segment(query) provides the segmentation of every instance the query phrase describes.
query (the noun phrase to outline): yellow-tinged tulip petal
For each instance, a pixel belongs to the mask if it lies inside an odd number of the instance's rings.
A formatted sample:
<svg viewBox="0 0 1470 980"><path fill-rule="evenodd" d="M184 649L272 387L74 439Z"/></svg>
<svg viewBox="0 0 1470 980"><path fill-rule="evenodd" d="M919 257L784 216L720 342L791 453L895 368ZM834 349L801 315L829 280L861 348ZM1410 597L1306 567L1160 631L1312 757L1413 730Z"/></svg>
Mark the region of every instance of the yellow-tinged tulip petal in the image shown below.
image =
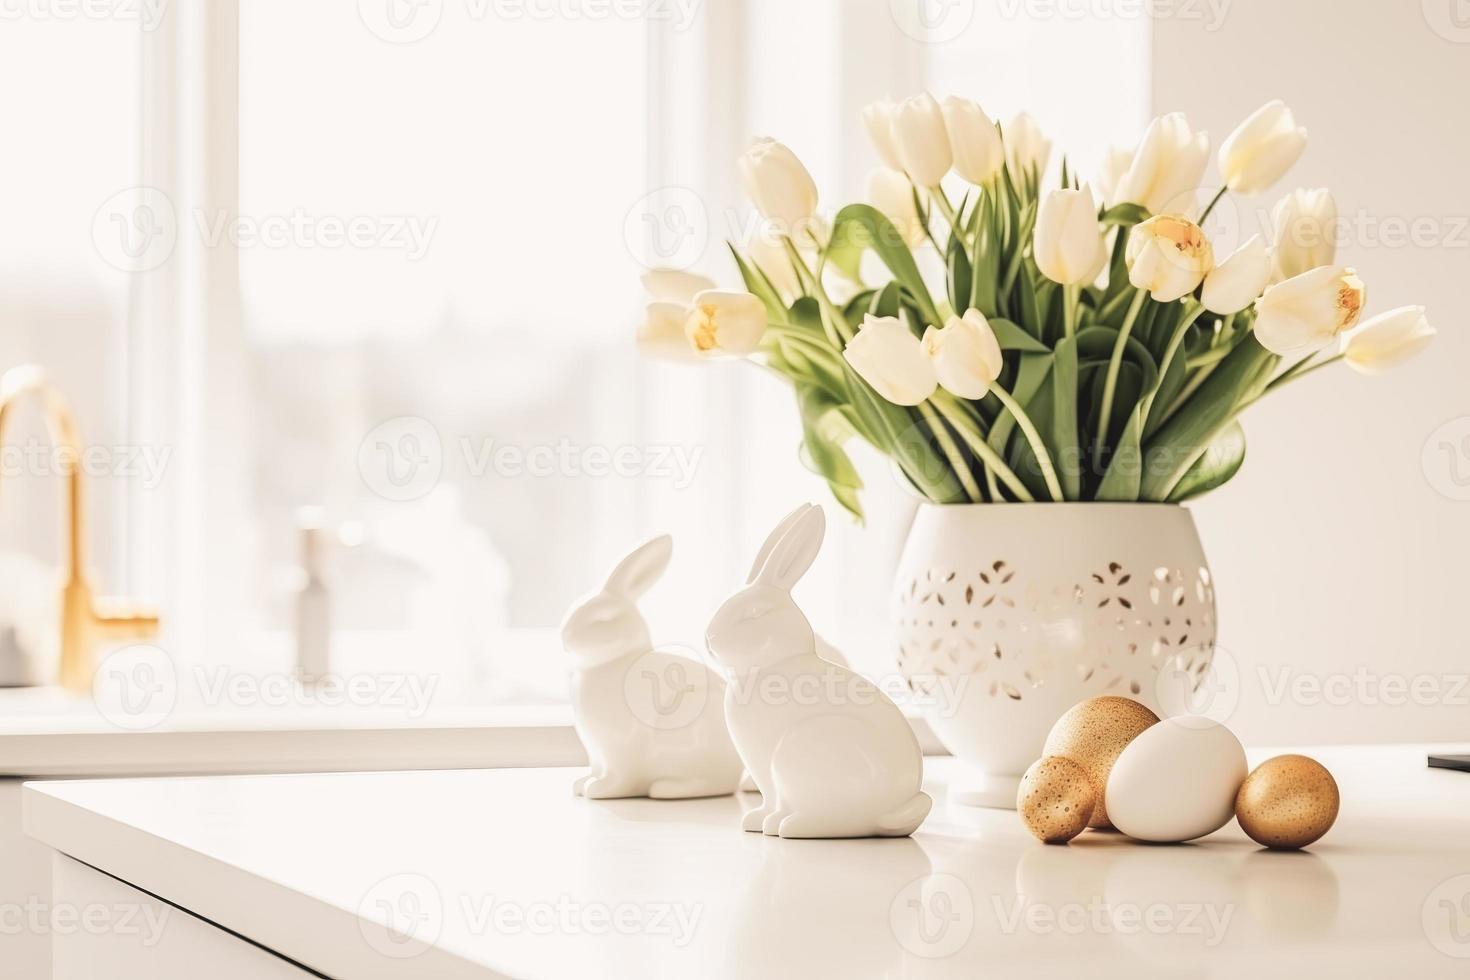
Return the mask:
<svg viewBox="0 0 1470 980"><path fill-rule="evenodd" d="M1098 169L1097 185L1101 204L1106 208L1120 202L1117 196L1119 184L1132 165L1133 153L1130 149L1113 147L1107 151Z"/></svg>
<svg viewBox="0 0 1470 980"><path fill-rule="evenodd" d="M938 385L934 364L925 352L920 341L899 319L892 317L876 317L869 315L844 351L844 357L856 372L883 398L894 404L908 406L919 405L934 393Z"/></svg>
<svg viewBox="0 0 1470 980"><path fill-rule="evenodd" d="M1006 125L1003 132L1003 140L1008 165L1015 180L1019 183L1025 175L1033 170L1039 174L1045 172L1051 152L1051 141L1045 137L1035 119L1024 112L1013 117Z"/></svg>
<svg viewBox="0 0 1470 980"><path fill-rule="evenodd" d="M1365 322L1349 334L1344 351L1344 359L1348 366L1364 374L1376 374L1403 362L1421 351L1430 343L1436 332L1426 319L1424 306L1407 306L1378 315Z"/></svg>
<svg viewBox="0 0 1470 980"><path fill-rule="evenodd" d="M698 293L684 323L684 332L689 344L703 357L741 357L756 351L767 326L766 311L759 298L748 292L729 290L711 289Z"/></svg>
<svg viewBox="0 0 1470 980"><path fill-rule="evenodd" d="M866 200L892 223L905 244L912 248L925 240L925 228L914 199L914 187L903 173L879 167L868 174Z"/></svg>
<svg viewBox="0 0 1470 980"><path fill-rule="evenodd" d="M1316 268L1334 263L1336 256L1336 230L1338 212L1335 200L1326 187L1313 190L1299 189L1287 195L1274 207L1272 214L1274 231L1275 279L1280 282Z"/></svg>
<svg viewBox="0 0 1470 980"><path fill-rule="evenodd" d="M684 304L691 303L695 295L704 290L715 288L715 282L707 277L699 274L678 269L666 268L656 268L646 271L640 278L644 289L653 300Z"/></svg>
<svg viewBox="0 0 1470 980"><path fill-rule="evenodd" d="M942 111L935 99L927 92L907 99L895 107L892 118L892 134L902 168L917 185L924 188L936 187L949 170L953 159Z"/></svg>
<svg viewBox="0 0 1470 980"><path fill-rule="evenodd" d="M771 138L758 138L752 142L737 164L746 192L760 213L776 226L777 233L798 237L816 211L818 200L817 188L809 172L789 148Z"/></svg>
<svg viewBox="0 0 1470 980"><path fill-rule="evenodd" d="M977 309L972 308L962 317L950 317L944 328L928 327L922 339L924 350L933 362L939 384L960 398L977 399L983 398L1004 367L1003 356L998 340L984 315Z"/></svg>
<svg viewBox="0 0 1470 980"><path fill-rule="evenodd" d="M1129 270L1130 283L1137 288L1147 290L1157 302L1170 302L1186 295L1198 287L1213 264L1213 249L1201 228L1191 220L1175 215L1158 215L1134 227L1131 232L1125 254Z"/></svg>
<svg viewBox="0 0 1470 980"><path fill-rule="evenodd" d="M869 104L862 111L862 120L872 143L883 165L890 170L899 171L903 170L903 164L898 152L893 133L893 117L895 106L891 101L885 100Z"/></svg>
<svg viewBox="0 0 1470 980"><path fill-rule="evenodd" d="M1269 350L1286 358L1315 352L1358 321L1366 299L1366 288L1353 269L1329 266L1316 269L1269 287L1257 303L1256 338Z"/></svg>
<svg viewBox="0 0 1470 980"><path fill-rule="evenodd" d="M1222 315L1237 313L1249 306L1259 297L1269 281L1272 273L1272 257L1261 236L1255 235L1205 276L1201 298L1206 310Z"/></svg>
<svg viewBox="0 0 1470 980"><path fill-rule="evenodd" d="M687 303L656 301L647 305L644 319L637 330L636 339L640 352L651 359L681 362L692 362L698 360L698 355L686 336L684 326L689 310Z"/></svg>
<svg viewBox="0 0 1470 980"><path fill-rule="evenodd" d="M1099 256L1104 250L1102 229L1097 220L1097 208L1090 189L1085 186L1079 190L1061 189L1052 191L1043 199L1038 211L1033 239L1034 258L1040 271L1050 279L1064 285L1083 284L1096 277L1099 266Z"/></svg>
<svg viewBox="0 0 1470 980"><path fill-rule="evenodd" d="M1171 113L1153 120L1116 188L1116 201L1139 204L1152 214L1187 211L1192 205L1209 158L1209 140L1206 133L1194 131L1182 113Z"/></svg>
<svg viewBox="0 0 1470 980"><path fill-rule="evenodd" d="M1297 126L1291 110L1279 99L1264 105L1244 121L1220 147L1219 166L1228 188L1238 193L1253 194L1266 190L1280 179L1298 160L1306 147L1307 131Z"/></svg>
<svg viewBox="0 0 1470 980"><path fill-rule="evenodd" d="M1004 149L998 128L977 103L972 100L951 96L945 99L942 108L945 125L953 155L953 168L960 177L971 184L980 185L988 183L999 173L1005 162Z"/></svg>

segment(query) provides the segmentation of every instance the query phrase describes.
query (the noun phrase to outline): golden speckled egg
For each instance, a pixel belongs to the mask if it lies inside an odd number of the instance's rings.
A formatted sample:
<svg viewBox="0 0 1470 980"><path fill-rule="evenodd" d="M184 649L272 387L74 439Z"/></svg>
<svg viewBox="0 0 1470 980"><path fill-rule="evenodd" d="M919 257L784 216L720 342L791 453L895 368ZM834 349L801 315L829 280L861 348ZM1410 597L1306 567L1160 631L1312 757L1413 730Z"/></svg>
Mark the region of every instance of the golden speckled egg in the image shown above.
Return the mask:
<svg viewBox="0 0 1470 980"><path fill-rule="evenodd" d="M1270 848L1293 849L1304 847L1321 838L1333 825L1339 812L1340 798L1338 787L1328 770L1315 760L1301 755L1283 755L1267 760L1249 774L1237 793L1236 815L1241 828L1256 842Z"/></svg>
<svg viewBox="0 0 1470 980"><path fill-rule="evenodd" d="M1047 756L1032 764L1020 781L1017 798L1017 810L1031 833L1044 843L1065 843L1085 830L1098 795L1087 773L1077 762L1061 756Z"/></svg>
<svg viewBox="0 0 1470 980"><path fill-rule="evenodd" d="M1155 713L1137 701L1117 696L1101 696L1078 703L1061 716L1050 731L1043 749L1043 756L1063 756L1079 764L1087 774L1096 791L1096 802L1088 826L1099 828L1111 827L1105 807L1105 792L1109 774L1115 761L1126 746L1143 731L1159 721Z"/></svg>

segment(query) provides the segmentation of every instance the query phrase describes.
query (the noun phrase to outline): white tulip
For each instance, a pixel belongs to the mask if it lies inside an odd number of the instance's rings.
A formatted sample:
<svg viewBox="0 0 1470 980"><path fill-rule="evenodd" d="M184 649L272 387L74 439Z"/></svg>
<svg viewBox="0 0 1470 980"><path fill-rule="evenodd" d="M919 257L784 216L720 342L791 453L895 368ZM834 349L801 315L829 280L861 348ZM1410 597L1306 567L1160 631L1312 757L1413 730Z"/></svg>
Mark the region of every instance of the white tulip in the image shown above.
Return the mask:
<svg viewBox="0 0 1470 980"><path fill-rule="evenodd" d="M1313 190L1299 189L1285 196L1272 210L1277 281L1288 279L1317 267L1334 264L1336 254L1336 240L1337 206L1330 192L1325 187Z"/></svg>
<svg viewBox="0 0 1470 980"><path fill-rule="evenodd" d="M1315 352L1358 321L1365 301L1365 287L1352 268L1327 266L1316 269L1269 287L1256 305L1257 313L1255 333L1260 343L1274 353L1287 357Z"/></svg>
<svg viewBox="0 0 1470 980"><path fill-rule="evenodd" d="M1426 319L1424 306L1407 306L1378 315L1365 322L1348 336L1343 355L1347 365L1363 374L1376 374L1415 355L1429 344L1436 332Z"/></svg>
<svg viewBox="0 0 1470 980"><path fill-rule="evenodd" d="M892 170L898 171L903 169L903 163L899 156L893 133L893 117L895 106L891 101L885 100L869 104L862 110L861 117L870 139L884 166Z"/></svg>
<svg viewBox="0 0 1470 980"><path fill-rule="evenodd" d="M913 185L903 173L880 167L870 172L867 179L866 197L868 202L886 217L895 227L905 244L912 248L920 244L926 238L925 227L915 202Z"/></svg>
<svg viewBox="0 0 1470 980"><path fill-rule="evenodd" d="M938 385L934 364L926 354L920 340L897 318L868 315L857 333L844 350L844 357L856 372L882 397L893 404L911 406L920 404L934 393Z"/></svg>
<svg viewBox="0 0 1470 980"><path fill-rule="evenodd" d="M1034 170L1039 174L1044 173L1049 160L1052 144L1044 135L1034 118L1024 112L1013 117L1003 130L1003 138L1007 162L1014 180L1019 184L1027 172Z"/></svg>
<svg viewBox="0 0 1470 980"><path fill-rule="evenodd" d="M1204 279L1201 300L1206 309L1220 315L1234 314L1246 308L1259 297L1269 281L1272 273L1272 255L1260 235L1255 235L1224 261L1209 272Z"/></svg>
<svg viewBox="0 0 1470 980"><path fill-rule="evenodd" d="M1254 194L1265 190L1278 181L1299 159L1306 146L1307 131L1297 126L1291 111L1281 100L1275 100L1263 106L1244 121L1220 147L1219 167L1229 190L1245 194Z"/></svg>
<svg viewBox="0 0 1470 980"><path fill-rule="evenodd" d="M892 133L902 168L917 185L924 188L936 187L951 167L953 159L943 113L935 99L927 92L907 99L894 108L892 120Z"/></svg>
<svg viewBox="0 0 1470 980"><path fill-rule="evenodd" d="M1127 148L1115 148L1108 149L1098 169L1097 184L1100 196L1100 201L1106 208L1119 203L1117 193L1120 182L1131 166L1134 153Z"/></svg>
<svg viewBox="0 0 1470 980"><path fill-rule="evenodd" d="M956 173L967 182L976 185L985 185L998 174L1005 161L1004 149L1000 134L993 122L974 100L951 96L945 99L942 108L945 125L953 155L953 166Z"/></svg>
<svg viewBox="0 0 1470 980"><path fill-rule="evenodd" d="M981 311L971 308L961 317L951 316L943 328L927 327L922 340L923 348L932 361L939 384L954 395L968 399L983 398L1004 367L1002 352L995 334Z"/></svg>
<svg viewBox="0 0 1470 980"><path fill-rule="evenodd" d="M1116 201L1139 204L1152 214L1187 211L1192 202L1208 161L1209 141L1206 132L1194 132L1183 113L1171 113L1152 120L1127 170L1117 184Z"/></svg>
<svg viewBox="0 0 1470 980"><path fill-rule="evenodd" d="M639 325L636 335L636 341L642 355L653 359L680 362L697 361L698 355L686 336L684 326L690 307L683 302L665 301L656 301L647 305L643 322Z"/></svg>
<svg viewBox="0 0 1470 980"><path fill-rule="evenodd" d="M642 285L651 298L656 301L665 301L687 305L692 302L695 295L703 290L715 288L715 282L706 276L678 269L662 267L648 270L640 278Z"/></svg>
<svg viewBox="0 0 1470 980"><path fill-rule="evenodd" d="M1097 208L1090 189L1085 186L1079 190L1061 189L1051 191L1042 201L1037 214L1033 239L1034 258L1040 271L1050 279L1064 285L1076 285L1088 282L1100 272L1100 253L1104 252L1102 229L1097 220Z"/></svg>
<svg viewBox="0 0 1470 980"><path fill-rule="evenodd" d="M1158 215L1134 227L1131 232L1125 252L1130 282L1134 287L1148 291L1156 302L1171 302L1188 294L1198 287L1213 265L1213 249L1201 228L1191 220L1175 215Z"/></svg>
<svg viewBox="0 0 1470 980"><path fill-rule="evenodd" d="M690 345L703 357L742 357L756 350L766 329L767 319L765 308L759 298L748 292L733 290L710 289L697 294L684 322L684 333Z"/></svg>
<svg viewBox="0 0 1470 980"><path fill-rule="evenodd" d="M757 138L739 159L738 168L747 194L763 216L775 225L781 234L796 236L812 218L818 203L817 188L809 172L789 148L771 138Z"/></svg>

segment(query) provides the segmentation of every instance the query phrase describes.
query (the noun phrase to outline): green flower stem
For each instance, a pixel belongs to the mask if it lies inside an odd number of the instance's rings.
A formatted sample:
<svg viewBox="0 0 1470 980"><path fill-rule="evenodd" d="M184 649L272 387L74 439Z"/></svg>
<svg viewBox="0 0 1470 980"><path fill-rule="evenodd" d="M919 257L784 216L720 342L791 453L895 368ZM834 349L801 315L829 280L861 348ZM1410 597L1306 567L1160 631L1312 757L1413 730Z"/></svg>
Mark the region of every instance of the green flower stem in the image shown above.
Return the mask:
<svg viewBox="0 0 1470 980"><path fill-rule="evenodd" d="M783 241L789 257L799 275L808 285L808 289L817 300L822 316L824 328L834 347L840 351L851 341L853 335L840 311L836 310L817 276L807 267L798 250L788 235L784 236Z"/></svg>
<svg viewBox="0 0 1470 980"><path fill-rule="evenodd" d="M1078 323L1080 291L1080 286L1073 284L1062 286L1064 321L1064 329L1066 337L1071 337L1075 335Z"/></svg>
<svg viewBox="0 0 1470 980"><path fill-rule="evenodd" d="M945 194L941 187L936 186L929 189L933 200L949 226L952 237L958 238L963 245L964 241L963 232L959 216Z"/></svg>
<svg viewBox="0 0 1470 980"><path fill-rule="evenodd" d="M1312 364L1308 364L1315 355L1311 355L1289 367L1266 385L1262 394L1269 392L1293 380L1297 380L1317 370L1342 360L1344 354L1340 353Z"/></svg>
<svg viewBox="0 0 1470 980"><path fill-rule="evenodd" d="M1095 467L1100 469L1119 376L1128 338L1147 296L1147 290L1138 289L1129 307L1123 324L1119 331L1108 365L1101 402L1094 456Z"/></svg>
<svg viewBox="0 0 1470 980"><path fill-rule="evenodd" d="M1188 330L1205 311L1203 305L1191 299L1185 300L1186 313L1176 328L1159 366L1157 380L1154 387L1143 400L1140 407L1140 414L1143 421L1147 422L1153 403L1161 387L1174 358L1183 342Z"/></svg>
<svg viewBox="0 0 1470 980"><path fill-rule="evenodd" d="M836 369L840 370L839 354L829 345L821 343L812 332L807 329L774 321L768 321L766 335L781 341L790 341L801 347L809 354L817 355Z"/></svg>
<svg viewBox="0 0 1470 980"><path fill-rule="evenodd" d="M974 503L982 501L981 492L944 423L927 402L921 402L917 407L930 426L941 448L962 485L970 502Z"/></svg>
<svg viewBox="0 0 1470 980"><path fill-rule="evenodd" d="M1034 498L1024 485L998 454L984 439L972 422L964 417L964 413L951 395L941 389L932 398L933 403L954 427L966 444L1005 485L1017 499L1023 502L1034 502Z"/></svg>
<svg viewBox="0 0 1470 980"><path fill-rule="evenodd" d="M1223 185L1216 193L1202 213L1197 223L1202 226L1205 220L1210 214L1229 188Z"/></svg>
<svg viewBox="0 0 1470 980"><path fill-rule="evenodd" d="M1043 477L1053 501L1061 503L1064 499L1064 494L1050 453L1044 441L1029 416L1011 394L997 385L993 385L989 390L1015 418L1018 426L1027 440L1041 468Z"/></svg>

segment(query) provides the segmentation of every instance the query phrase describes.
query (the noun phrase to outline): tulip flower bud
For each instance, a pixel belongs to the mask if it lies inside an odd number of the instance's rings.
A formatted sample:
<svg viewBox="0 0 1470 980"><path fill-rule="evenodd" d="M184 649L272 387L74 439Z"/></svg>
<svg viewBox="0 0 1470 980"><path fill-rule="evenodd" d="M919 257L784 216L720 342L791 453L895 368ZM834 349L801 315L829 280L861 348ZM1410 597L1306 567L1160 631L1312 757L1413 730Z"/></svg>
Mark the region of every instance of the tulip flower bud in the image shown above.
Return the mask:
<svg viewBox="0 0 1470 980"><path fill-rule="evenodd" d="M715 288L714 281L703 275L678 269L660 267L648 270L639 278L645 290L653 300L678 303L686 306L692 302L695 295L702 291Z"/></svg>
<svg viewBox="0 0 1470 980"><path fill-rule="evenodd" d="M903 167L893 135L893 118L895 107L891 101L885 100L869 104L862 110L861 117L870 139L884 166L891 170L901 171Z"/></svg>
<svg viewBox="0 0 1470 980"><path fill-rule="evenodd" d="M942 111L935 99L928 92L906 99L894 109L892 120L892 133L902 168L916 185L926 189L938 186L941 180L949 170L953 159Z"/></svg>
<svg viewBox="0 0 1470 980"><path fill-rule="evenodd" d="M1120 202L1117 193L1120 182L1131 166L1133 157L1132 150L1120 148L1110 148L1106 153L1098 169L1097 184L1101 204L1105 207L1110 207Z"/></svg>
<svg viewBox="0 0 1470 980"><path fill-rule="evenodd" d="M1213 249L1200 227L1188 219L1174 215L1158 215L1132 229L1125 254L1129 270L1130 283L1137 288L1147 290L1157 302L1169 302L1179 299L1197 288L1213 265Z"/></svg>
<svg viewBox="0 0 1470 980"><path fill-rule="evenodd" d="M1407 306L1378 315L1365 322L1349 335L1344 352L1344 359L1350 368L1364 374L1376 374L1413 356L1428 345L1436 333L1435 329L1428 323L1423 306Z"/></svg>
<svg viewBox="0 0 1470 980"><path fill-rule="evenodd" d="M706 357L742 357L756 350L768 325L766 311L759 298L747 292L732 290L708 289L697 295L684 323L685 337L699 354Z"/></svg>
<svg viewBox="0 0 1470 980"><path fill-rule="evenodd" d="M644 318L637 331L636 342L641 353L650 359L680 362L689 362L697 360L698 356L685 334L684 325L689 312L689 305L680 302L656 301L647 305Z"/></svg>
<svg viewBox="0 0 1470 980"><path fill-rule="evenodd" d="M1263 106L1244 121L1221 146L1218 165L1229 190L1245 194L1254 194L1265 190L1278 181L1298 160L1305 148L1307 132L1296 125L1292 112L1281 100L1275 100Z"/></svg>
<svg viewBox="0 0 1470 980"><path fill-rule="evenodd" d="M953 155L954 171L971 184L984 185L994 178L1004 164L1004 149L999 131L977 103L972 100L951 96L945 99L942 108L945 125Z"/></svg>
<svg viewBox="0 0 1470 980"><path fill-rule="evenodd" d="M1153 120L1116 188L1116 201L1139 204L1152 214L1180 213L1189 209L1208 161L1209 139L1205 132L1194 132L1183 113L1172 113Z"/></svg>
<svg viewBox="0 0 1470 980"><path fill-rule="evenodd" d="M1004 129L1003 138L1007 162L1014 179L1018 182L1031 171L1041 174L1046 170L1051 150L1051 141L1046 138L1033 117L1024 112L1013 117Z"/></svg>
<svg viewBox="0 0 1470 980"><path fill-rule="evenodd" d="M1099 257L1104 251L1102 230L1097 219L1097 209L1090 189L1085 186L1079 190L1060 189L1051 191L1042 201L1037 214L1033 239L1033 254L1039 270L1050 279L1064 285L1084 284L1097 276L1101 262Z"/></svg>
<svg viewBox="0 0 1470 980"><path fill-rule="evenodd" d="M1336 254L1336 236L1337 206L1330 192L1324 188L1313 190L1299 189L1285 196L1273 210L1274 243L1277 281L1288 279L1321 266L1334 264Z"/></svg>
<svg viewBox="0 0 1470 980"><path fill-rule="evenodd" d="M867 179L867 201L892 223L905 244L912 249L925 239L925 226L916 206L913 186L903 173L879 167L870 172Z"/></svg>
<svg viewBox="0 0 1470 980"><path fill-rule="evenodd" d="M739 160L738 167L747 194L763 216L776 225L781 234L796 236L813 216L818 202L817 188L810 174L795 155L784 145L770 138L757 138Z"/></svg>
<svg viewBox="0 0 1470 980"><path fill-rule="evenodd" d="M1353 269L1327 266L1318 268L1269 287L1257 303L1256 337L1264 347L1276 354L1289 357L1315 352L1357 321L1365 302L1365 286Z"/></svg>
<svg viewBox="0 0 1470 980"><path fill-rule="evenodd" d="M923 348L932 361L939 384L954 395L968 399L983 398L1004 367L1002 352L995 334L981 311L972 308L962 317L950 317L943 328L927 327L922 340Z"/></svg>
<svg viewBox="0 0 1470 980"><path fill-rule="evenodd" d="M920 404L933 394L938 385L934 364L926 354L919 339L897 318L867 315L859 331L848 344L843 353L848 363L879 395L893 404L911 406Z"/></svg>
<svg viewBox="0 0 1470 980"><path fill-rule="evenodd" d="M1209 272L1204 279L1201 300L1206 309L1220 315L1234 314L1246 308L1258 298L1270 279L1272 268L1272 257L1261 236L1255 235L1224 261Z"/></svg>

